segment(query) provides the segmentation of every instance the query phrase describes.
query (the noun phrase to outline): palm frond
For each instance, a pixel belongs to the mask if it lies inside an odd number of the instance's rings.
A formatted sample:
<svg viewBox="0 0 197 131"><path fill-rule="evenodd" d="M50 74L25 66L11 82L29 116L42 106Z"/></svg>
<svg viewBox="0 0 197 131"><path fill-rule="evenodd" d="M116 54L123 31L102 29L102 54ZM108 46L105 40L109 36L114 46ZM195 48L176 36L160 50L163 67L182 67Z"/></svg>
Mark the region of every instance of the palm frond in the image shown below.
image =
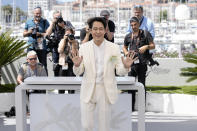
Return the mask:
<svg viewBox="0 0 197 131"><path fill-rule="evenodd" d="M197 78L197 76L193 76L193 77L188 78L186 82L190 82L196 80Z"/></svg>
<svg viewBox="0 0 197 131"><path fill-rule="evenodd" d="M0 60L0 67L1 67L13 62L18 59L26 55L27 54L23 51L29 46L27 46L25 41L21 40L17 40L19 39L16 37L10 37L10 32L6 32L1 34L0 35L0 57L1 55Z"/></svg>
<svg viewBox="0 0 197 131"><path fill-rule="evenodd" d="M189 67L181 68L181 72L180 75L185 77L189 77L188 78L186 82L190 82L196 80L197 78L197 55L195 54L188 54L184 56L184 61L185 61L189 63L195 64L195 67Z"/></svg>
<svg viewBox="0 0 197 131"><path fill-rule="evenodd" d="M186 68L181 68L181 71L184 72L197 72L197 67L184 67Z"/></svg>
<svg viewBox="0 0 197 131"><path fill-rule="evenodd" d="M197 55L195 54L188 54L184 56L184 61L188 62L189 63L197 64Z"/></svg>

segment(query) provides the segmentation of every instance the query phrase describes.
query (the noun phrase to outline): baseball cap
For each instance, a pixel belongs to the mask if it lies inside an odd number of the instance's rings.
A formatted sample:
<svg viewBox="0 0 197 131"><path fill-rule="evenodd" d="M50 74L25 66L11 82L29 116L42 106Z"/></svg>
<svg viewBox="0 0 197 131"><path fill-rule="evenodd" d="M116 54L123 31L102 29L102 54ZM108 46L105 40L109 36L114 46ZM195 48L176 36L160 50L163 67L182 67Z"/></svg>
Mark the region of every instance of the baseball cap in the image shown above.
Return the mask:
<svg viewBox="0 0 197 131"><path fill-rule="evenodd" d="M100 14L100 16L110 16L110 15L109 11L105 10L102 10Z"/></svg>

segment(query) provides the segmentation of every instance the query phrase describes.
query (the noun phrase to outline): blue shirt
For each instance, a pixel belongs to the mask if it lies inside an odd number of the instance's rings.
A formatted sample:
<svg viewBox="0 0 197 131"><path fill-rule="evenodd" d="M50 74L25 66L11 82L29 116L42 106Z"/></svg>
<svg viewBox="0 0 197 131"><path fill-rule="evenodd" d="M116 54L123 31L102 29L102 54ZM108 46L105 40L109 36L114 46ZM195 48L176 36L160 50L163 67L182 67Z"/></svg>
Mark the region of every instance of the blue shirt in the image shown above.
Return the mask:
<svg viewBox="0 0 197 131"><path fill-rule="evenodd" d="M140 24L140 29L145 30L147 30L149 33L150 31L150 33L154 40L155 35L154 26L153 22L148 18L144 16L143 15L141 26ZM130 25L130 21L129 20L128 31L126 32L132 32L132 29Z"/></svg>
<svg viewBox="0 0 197 131"><path fill-rule="evenodd" d="M38 26L39 31L37 32L41 33L45 33L47 29L49 26L49 22L45 19L41 18L39 23ZM28 20L27 21L25 25L25 30L30 30L28 29L35 28L36 27L36 23L34 22L34 18L32 18ZM28 36L28 40L27 44L32 46L28 47L32 49L33 49L33 46L34 48L37 40L31 37L33 36L30 36L32 35ZM46 40L44 40L43 43L43 49L47 50L46 49Z"/></svg>

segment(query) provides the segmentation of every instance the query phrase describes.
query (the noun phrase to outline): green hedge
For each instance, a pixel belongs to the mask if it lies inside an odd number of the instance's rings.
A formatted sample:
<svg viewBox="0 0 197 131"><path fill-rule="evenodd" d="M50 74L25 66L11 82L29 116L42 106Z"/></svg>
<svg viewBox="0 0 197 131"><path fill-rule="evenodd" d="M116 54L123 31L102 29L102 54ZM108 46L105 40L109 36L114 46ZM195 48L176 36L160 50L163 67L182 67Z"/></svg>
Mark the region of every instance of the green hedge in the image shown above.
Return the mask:
<svg viewBox="0 0 197 131"><path fill-rule="evenodd" d="M147 89L145 90L150 91L156 93L173 93L186 94L197 95L197 86L149 86L145 88Z"/></svg>
<svg viewBox="0 0 197 131"><path fill-rule="evenodd" d="M15 92L15 90L16 84L4 84L6 85L1 85L0 88L0 93L4 93L7 92L5 93L10 92Z"/></svg>

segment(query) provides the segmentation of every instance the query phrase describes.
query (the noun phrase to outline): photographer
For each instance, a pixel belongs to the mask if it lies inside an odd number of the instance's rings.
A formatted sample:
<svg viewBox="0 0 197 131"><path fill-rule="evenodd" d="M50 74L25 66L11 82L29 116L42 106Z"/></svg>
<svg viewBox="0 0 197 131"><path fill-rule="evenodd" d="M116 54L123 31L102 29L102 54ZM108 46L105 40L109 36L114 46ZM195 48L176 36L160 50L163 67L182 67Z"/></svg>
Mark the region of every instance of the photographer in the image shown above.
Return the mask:
<svg viewBox="0 0 197 131"><path fill-rule="evenodd" d="M48 42L48 46L50 46L52 51L52 57L54 65L53 67L54 75L55 76L59 76L60 66L58 64L59 56L58 49L58 45L60 41L64 36L65 32L65 29L68 28L68 27L73 29L74 31L74 28L71 23L70 21L64 21L63 19L60 11L55 11L53 14L53 20L46 32L46 38L48 38L53 32L53 36L50 42L49 44Z"/></svg>
<svg viewBox="0 0 197 131"><path fill-rule="evenodd" d="M41 9L40 7L36 7L35 9L34 7L34 18L27 20L27 21L25 25L25 29L23 33L24 38L25 37L28 37L28 42L26 43L30 45L31 46L27 49L27 53L28 52L32 50L36 51L39 61L39 62L43 64L47 72L47 57L46 44L46 40L44 38L46 29L49 27L49 22L41 17L42 14Z"/></svg>
<svg viewBox="0 0 197 131"><path fill-rule="evenodd" d="M110 41L114 43L114 37L115 29L115 25L113 21L111 20L109 20L110 15L109 11L106 10L102 10L100 14L100 16L104 18L105 19L107 24L106 29L105 38L109 41Z"/></svg>
<svg viewBox="0 0 197 131"><path fill-rule="evenodd" d="M80 34L80 39L82 44L87 42L93 39L93 38L90 32L90 27L89 29L90 25L91 18L89 18L86 23L86 27L81 29Z"/></svg>
<svg viewBox="0 0 197 131"><path fill-rule="evenodd" d="M114 42L114 41L115 25L113 21L109 20L110 13L108 13L110 12L106 10L102 10L100 14L100 15L106 22L107 23L106 28L106 32L104 36L105 39L109 41ZM82 44L87 42L93 39L92 35L91 35L89 27L90 27L90 24L89 24L92 18L90 18L87 20L87 24L85 28L81 29L80 34L80 39Z"/></svg>
<svg viewBox="0 0 197 131"><path fill-rule="evenodd" d="M123 51L125 55L128 55L130 51L131 52L136 52L137 55L135 56L139 58L139 60L134 62L135 63L131 66L131 70L128 75L131 76L138 77L138 82L141 82L144 86L145 88L145 81L146 77L147 65L151 57L150 53L149 52L150 49L154 49L155 47L155 43L154 45L153 39L151 35L148 31L139 29L140 25L140 23L137 17L132 17L130 20L130 24L133 31L125 36L124 43ZM133 105L135 101L135 94L133 94L132 97L133 103L132 101ZM134 105L132 107L134 110ZM131 93L131 91L128 92Z"/></svg>
<svg viewBox="0 0 197 131"><path fill-rule="evenodd" d="M78 47L78 43L76 39L75 41L74 32L72 29L73 28L67 28L65 32L65 34L62 40L60 41L58 49L59 57L60 72L59 73L60 76L75 76L73 72L73 63L71 59L70 58L71 53L72 53L76 54ZM74 93L74 90L69 90L68 93ZM60 90L59 93L64 93L64 90Z"/></svg>

